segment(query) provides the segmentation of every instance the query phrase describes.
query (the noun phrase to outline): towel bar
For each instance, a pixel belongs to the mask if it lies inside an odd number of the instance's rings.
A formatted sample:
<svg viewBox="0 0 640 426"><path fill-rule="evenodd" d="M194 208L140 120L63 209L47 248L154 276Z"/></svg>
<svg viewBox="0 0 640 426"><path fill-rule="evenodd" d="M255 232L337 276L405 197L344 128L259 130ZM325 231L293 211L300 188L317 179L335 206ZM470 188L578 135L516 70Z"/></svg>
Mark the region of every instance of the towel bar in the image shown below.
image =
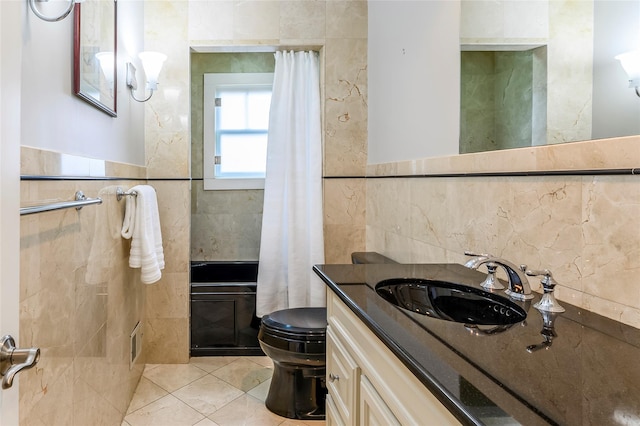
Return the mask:
<svg viewBox="0 0 640 426"><path fill-rule="evenodd" d="M75 208L79 211L84 205L99 204L103 203L101 198L87 198L82 191L77 191L75 195L75 201L69 201L54 203L39 205L38 206L24 207L20 208L20 216L50 211L71 208Z"/></svg>
<svg viewBox="0 0 640 426"><path fill-rule="evenodd" d="M119 201L125 196L137 196L137 195L136 191L127 191L125 192L122 188L118 187L116 190L116 196L118 201Z"/></svg>

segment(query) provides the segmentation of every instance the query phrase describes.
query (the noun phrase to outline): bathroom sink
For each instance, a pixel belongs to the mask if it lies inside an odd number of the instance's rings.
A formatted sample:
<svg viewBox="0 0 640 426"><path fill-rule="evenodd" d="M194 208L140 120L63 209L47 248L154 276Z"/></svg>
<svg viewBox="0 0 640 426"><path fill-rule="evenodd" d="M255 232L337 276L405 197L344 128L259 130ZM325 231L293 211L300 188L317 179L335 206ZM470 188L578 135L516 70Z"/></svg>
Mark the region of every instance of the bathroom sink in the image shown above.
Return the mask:
<svg viewBox="0 0 640 426"><path fill-rule="evenodd" d="M477 288L449 282L414 278L392 278L380 282L375 286L376 293L389 302L405 310L435 318L472 325L509 325L524 321L527 315L525 310L507 298Z"/></svg>

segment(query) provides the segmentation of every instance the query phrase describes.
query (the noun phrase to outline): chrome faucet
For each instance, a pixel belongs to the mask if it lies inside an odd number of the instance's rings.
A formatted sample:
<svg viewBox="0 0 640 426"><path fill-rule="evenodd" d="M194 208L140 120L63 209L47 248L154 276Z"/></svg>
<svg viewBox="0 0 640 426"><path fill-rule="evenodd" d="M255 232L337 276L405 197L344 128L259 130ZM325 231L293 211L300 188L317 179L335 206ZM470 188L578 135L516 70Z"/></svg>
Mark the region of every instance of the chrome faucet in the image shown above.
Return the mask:
<svg viewBox="0 0 640 426"><path fill-rule="evenodd" d="M490 279L495 271L495 265L502 267L505 271L508 277L508 289L504 291L513 299L522 300L531 300L534 296L531 291L531 287L525 274L526 268L526 264L519 267L508 261L489 254L477 254L466 251L465 255L474 257L465 263L465 266L472 269L477 269L482 265L486 263L490 273L488 279Z"/></svg>

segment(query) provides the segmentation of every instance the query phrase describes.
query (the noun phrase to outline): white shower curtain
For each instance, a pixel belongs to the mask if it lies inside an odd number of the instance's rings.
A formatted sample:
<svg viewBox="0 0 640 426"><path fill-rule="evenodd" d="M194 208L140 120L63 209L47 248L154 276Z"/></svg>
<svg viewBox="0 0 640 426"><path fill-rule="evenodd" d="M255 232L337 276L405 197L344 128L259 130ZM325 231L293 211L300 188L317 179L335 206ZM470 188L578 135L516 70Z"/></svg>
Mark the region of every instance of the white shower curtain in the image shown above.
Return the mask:
<svg viewBox="0 0 640 426"><path fill-rule="evenodd" d="M257 290L256 312L259 317L277 310L288 308L325 305L325 286L312 270L312 265L324 262L322 207L322 158L319 72L317 52L276 52L274 78L268 135L267 162Z"/></svg>

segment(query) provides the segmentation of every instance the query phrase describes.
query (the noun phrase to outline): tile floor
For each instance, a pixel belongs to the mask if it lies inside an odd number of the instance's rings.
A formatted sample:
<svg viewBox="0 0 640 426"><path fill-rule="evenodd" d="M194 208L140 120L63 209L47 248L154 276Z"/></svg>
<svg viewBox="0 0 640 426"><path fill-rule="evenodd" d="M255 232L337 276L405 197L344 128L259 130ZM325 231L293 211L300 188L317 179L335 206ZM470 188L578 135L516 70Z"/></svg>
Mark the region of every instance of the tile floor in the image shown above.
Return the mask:
<svg viewBox="0 0 640 426"><path fill-rule="evenodd" d="M267 357L197 357L191 359L190 364L147 364L134 394L122 426L234 426L238 425L273 426L325 426L325 421L301 421L280 417L266 409L264 403L270 384L273 367L272 361Z"/></svg>

